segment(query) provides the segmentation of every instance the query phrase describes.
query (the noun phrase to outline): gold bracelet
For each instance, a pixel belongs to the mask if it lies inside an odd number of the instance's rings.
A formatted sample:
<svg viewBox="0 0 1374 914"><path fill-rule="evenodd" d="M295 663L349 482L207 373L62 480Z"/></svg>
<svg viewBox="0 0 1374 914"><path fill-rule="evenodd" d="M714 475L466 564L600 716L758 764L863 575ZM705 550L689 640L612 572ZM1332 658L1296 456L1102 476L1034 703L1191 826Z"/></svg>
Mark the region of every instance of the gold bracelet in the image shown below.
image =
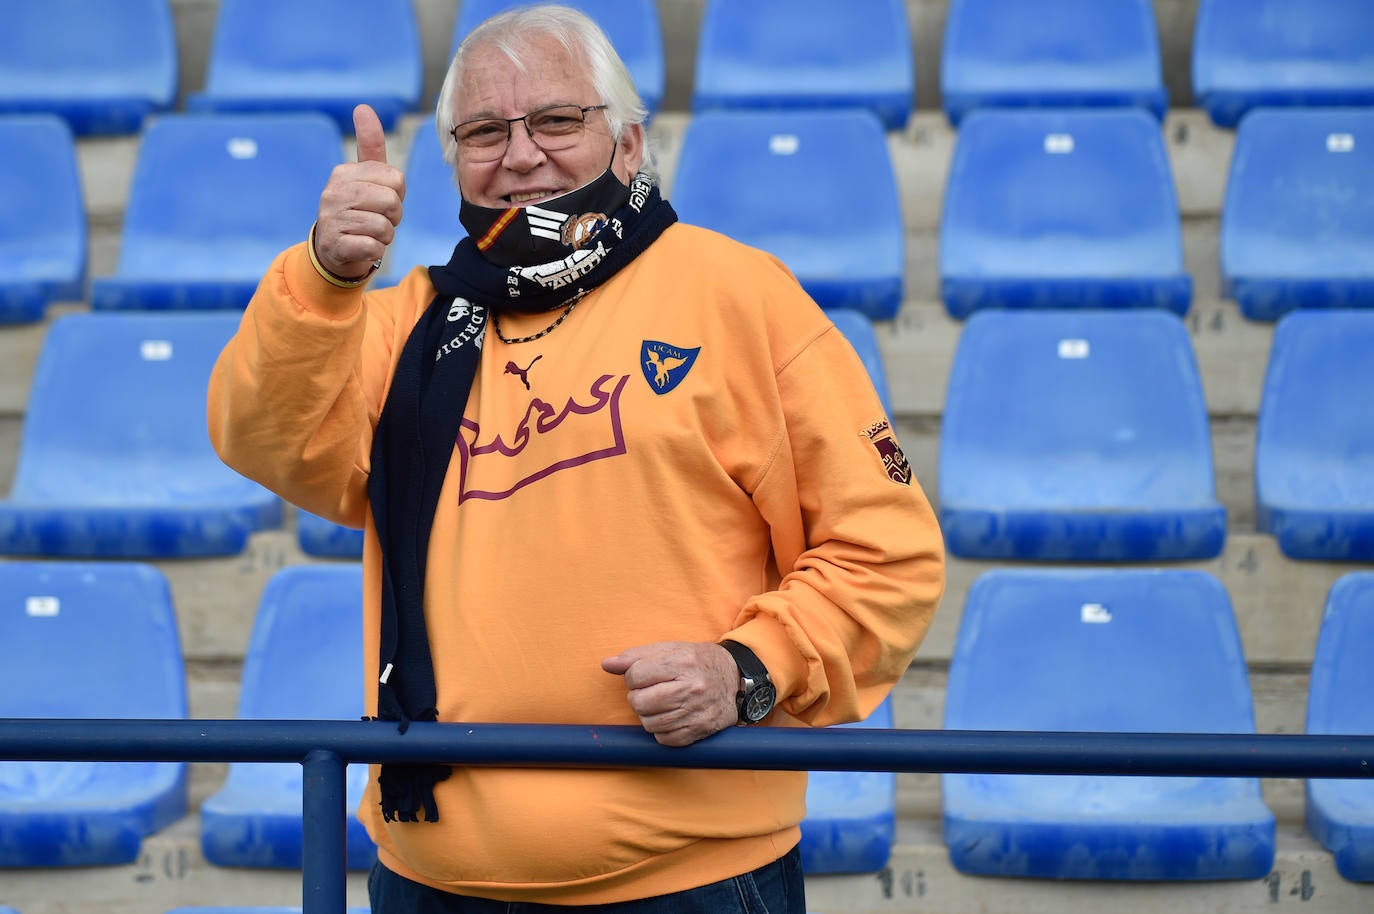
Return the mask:
<svg viewBox="0 0 1374 914"><path fill-rule="evenodd" d="M308 252L311 263L319 275L328 282L337 287L345 289L354 289L363 285L381 267L382 259L375 261L367 273L357 279L347 279L331 272L320 263L315 248L315 239L316 225L312 224L308 241Z"/></svg>

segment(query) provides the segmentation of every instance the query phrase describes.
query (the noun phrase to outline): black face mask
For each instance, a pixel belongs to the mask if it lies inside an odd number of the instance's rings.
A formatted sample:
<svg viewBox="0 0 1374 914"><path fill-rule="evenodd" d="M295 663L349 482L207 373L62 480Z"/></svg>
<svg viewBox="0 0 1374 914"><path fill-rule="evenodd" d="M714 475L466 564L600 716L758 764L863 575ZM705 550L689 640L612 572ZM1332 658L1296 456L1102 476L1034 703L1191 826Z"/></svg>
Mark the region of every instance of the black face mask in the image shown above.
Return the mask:
<svg viewBox="0 0 1374 914"><path fill-rule="evenodd" d="M533 266L563 259L589 243L607 224L609 215L623 207L629 198L630 189L612 172L610 164L598 178L585 185L561 195L540 201L537 205L503 208L483 207L462 199L459 216L461 223L485 259L500 266Z"/></svg>

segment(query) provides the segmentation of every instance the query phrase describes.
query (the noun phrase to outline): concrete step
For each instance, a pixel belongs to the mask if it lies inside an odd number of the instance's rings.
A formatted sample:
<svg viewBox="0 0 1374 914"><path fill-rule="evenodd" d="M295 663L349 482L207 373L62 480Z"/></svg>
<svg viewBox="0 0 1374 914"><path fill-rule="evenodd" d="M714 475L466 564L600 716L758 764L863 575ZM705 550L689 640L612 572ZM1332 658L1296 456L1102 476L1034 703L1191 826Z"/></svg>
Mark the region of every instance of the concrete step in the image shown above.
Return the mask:
<svg viewBox="0 0 1374 914"><path fill-rule="evenodd" d="M1331 856L1297 826L1280 826L1275 868L1262 880L1186 883L1144 883L1018 879L966 876L954 870L941 840L939 817L904 818L899 822L897 840L888 867L877 873L807 877L808 911L818 914L1097 914L1111 910L1133 914L1252 914L1256 911L1300 911L1304 914L1346 914L1374 910L1374 885L1349 883L1336 873ZM300 871L224 868L207 864L199 849L199 820L191 815L145 841L141 858L131 865L54 870L24 869L7 871L0 886L3 902L27 914L152 914L190 905L300 905ZM366 906L366 873L355 872L348 875L348 904Z"/></svg>
<svg viewBox="0 0 1374 914"><path fill-rule="evenodd" d="M1253 914L1258 911L1300 911L1304 914L1350 914L1374 910L1374 885L1350 883L1336 873L1331 856L1298 828L1280 828L1275 867L1264 879L1229 882L1165 883L1034 880L967 876L954 871L940 837L938 819L904 820L899 825L898 841L887 869L875 874L809 877L807 881L808 910L816 914L1013 914L1101 914L1106 911L1139 914Z"/></svg>

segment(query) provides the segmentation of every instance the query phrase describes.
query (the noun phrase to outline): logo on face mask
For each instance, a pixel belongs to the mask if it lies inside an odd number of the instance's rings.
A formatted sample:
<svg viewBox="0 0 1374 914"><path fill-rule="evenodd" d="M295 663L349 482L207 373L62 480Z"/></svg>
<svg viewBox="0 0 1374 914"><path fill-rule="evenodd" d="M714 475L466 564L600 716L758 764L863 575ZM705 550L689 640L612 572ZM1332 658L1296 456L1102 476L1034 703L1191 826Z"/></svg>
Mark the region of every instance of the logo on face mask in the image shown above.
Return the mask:
<svg viewBox="0 0 1374 914"><path fill-rule="evenodd" d="M575 217L546 208L527 206L526 211L530 234L543 238L558 241L575 251L581 249L593 239L600 230L606 226L608 219L604 213L589 212Z"/></svg>
<svg viewBox="0 0 1374 914"><path fill-rule="evenodd" d="M602 213L585 213L564 223L561 233L562 242L575 250L579 250L587 244L607 225L608 217Z"/></svg>

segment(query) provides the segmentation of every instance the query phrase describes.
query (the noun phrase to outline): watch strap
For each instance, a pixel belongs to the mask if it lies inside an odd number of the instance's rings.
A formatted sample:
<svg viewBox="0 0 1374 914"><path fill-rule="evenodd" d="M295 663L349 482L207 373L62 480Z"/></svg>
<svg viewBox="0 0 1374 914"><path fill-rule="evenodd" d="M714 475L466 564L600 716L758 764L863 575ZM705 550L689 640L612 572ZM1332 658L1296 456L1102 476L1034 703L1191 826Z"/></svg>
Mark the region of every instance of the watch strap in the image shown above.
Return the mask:
<svg viewBox="0 0 1374 914"><path fill-rule="evenodd" d="M750 680L752 685L771 681L766 667L752 649L741 643L730 640L724 640L719 643L732 655L743 678Z"/></svg>
<svg viewBox="0 0 1374 914"><path fill-rule="evenodd" d="M772 712L777 696L776 688L771 681L766 667L753 651L743 644L729 640L719 642L733 656L740 673L740 688L736 696L737 722L741 727L759 723Z"/></svg>

